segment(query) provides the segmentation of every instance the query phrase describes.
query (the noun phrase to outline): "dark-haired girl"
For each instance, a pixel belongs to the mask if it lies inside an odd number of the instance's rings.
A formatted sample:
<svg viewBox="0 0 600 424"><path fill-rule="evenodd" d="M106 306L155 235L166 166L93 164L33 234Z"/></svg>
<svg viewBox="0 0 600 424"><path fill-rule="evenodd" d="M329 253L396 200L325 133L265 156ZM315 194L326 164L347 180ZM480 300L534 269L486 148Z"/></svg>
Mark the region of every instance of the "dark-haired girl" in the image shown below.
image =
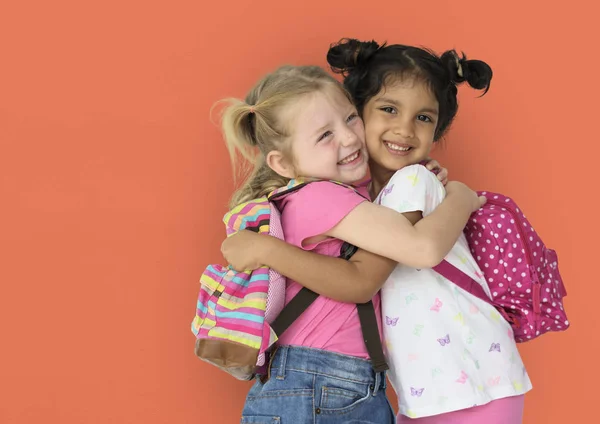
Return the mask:
<svg viewBox="0 0 600 424"><path fill-rule="evenodd" d="M391 381L399 397L398 423L518 424L522 422L524 395L532 387L516 347L511 329L492 306L464 291L429 269L397 265L381 291L383 328ZM471 87L488 92L493 72L485 62L468 59L452 50L439 56L429 50L403 45L383 45L355 40L343 40L330 48L327 59L333 70L344 75L344 84L364 121L371 176L369 191L374 202L404 214L413 224L432 213L445 197L444 186L420 164L429 154L434 143L440 140L448 130L458 110L457 86L467 81ZM259 255L263 252L293 248L277 240L243 233L240 238L228 240L226 257L233 263L263 263L287 275L294 271L294 280L314 290L314 272L309 272L315 262L302 251L278 256L279 262ZM489 288L468 248L465 238L461 236L445 259L479 282L489 296ZM358 302L359 298L347 298L354 289L349 281L332 280L320 282L322 292L325 285L336 289L327 292L332 299ZM342 275L342 269L350 265L328 257L317 264L325 276ZM361 286L365 293L373 293L380 288L366 281ZM253 248L248 250L248 240L252 238ZM494 247L490 246L489 254L494 254Z"/></svg>

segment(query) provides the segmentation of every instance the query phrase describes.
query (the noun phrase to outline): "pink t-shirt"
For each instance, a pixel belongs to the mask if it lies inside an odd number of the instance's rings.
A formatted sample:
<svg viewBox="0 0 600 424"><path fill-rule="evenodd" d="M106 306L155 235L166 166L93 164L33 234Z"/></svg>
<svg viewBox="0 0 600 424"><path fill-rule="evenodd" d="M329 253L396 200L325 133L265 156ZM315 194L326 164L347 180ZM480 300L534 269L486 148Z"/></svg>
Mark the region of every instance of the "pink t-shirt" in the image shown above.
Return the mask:
<svg viewBox="0 0 600 424"><path fill-rule="evenodd" d="M367 200L352 190L330 182L314 182L282 199L277 205L282 213L281 218L286 241L303 249L338 258L343 241L338 239L330 238L312 245L302 246L303 240L323 234L335 226L360 203ZM347 355L365 358L369 357L365 346L355 305L335 301L320 295L316 300L288 329L279 339L280 345L296 345L327 350ZM288 279L286 293L286 305L298 292L302 286ZM380 297L378 293L373 299L380 335L381 335ZM358 189L368 197L368 192L363 187Z"/></svg>

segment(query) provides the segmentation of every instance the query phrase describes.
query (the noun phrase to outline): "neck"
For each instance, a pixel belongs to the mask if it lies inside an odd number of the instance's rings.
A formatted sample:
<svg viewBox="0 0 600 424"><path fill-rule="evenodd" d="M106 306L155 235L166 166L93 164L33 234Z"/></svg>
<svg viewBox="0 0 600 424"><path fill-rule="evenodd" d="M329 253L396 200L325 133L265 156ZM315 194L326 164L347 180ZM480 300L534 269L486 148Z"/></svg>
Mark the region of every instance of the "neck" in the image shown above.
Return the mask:
<svg viewBox="0 0 600 424"><path fill-rule="evenodd" d="M394 175L395 171L389 170L382 167L373 161L369 160L369 164L371 176L371 181L370 194L373 201L376 197L389 181L393 175Z"/></svg>

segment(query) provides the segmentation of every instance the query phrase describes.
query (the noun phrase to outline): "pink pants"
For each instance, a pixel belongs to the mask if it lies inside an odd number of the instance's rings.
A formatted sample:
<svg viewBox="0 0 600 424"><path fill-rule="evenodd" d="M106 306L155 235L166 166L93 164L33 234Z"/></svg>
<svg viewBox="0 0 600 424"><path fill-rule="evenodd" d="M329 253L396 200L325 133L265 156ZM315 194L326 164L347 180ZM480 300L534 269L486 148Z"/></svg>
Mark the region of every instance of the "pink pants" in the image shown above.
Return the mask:
<svg viewBox="0 0 600 424"><path fill-rule="evenodd" d="M524 395L509 397L496 400L484 405L447 413L433 416L413 419L407 417L400 414L397 415L397 424L497 424L521 424L523 415L524 405Z"/></svg>

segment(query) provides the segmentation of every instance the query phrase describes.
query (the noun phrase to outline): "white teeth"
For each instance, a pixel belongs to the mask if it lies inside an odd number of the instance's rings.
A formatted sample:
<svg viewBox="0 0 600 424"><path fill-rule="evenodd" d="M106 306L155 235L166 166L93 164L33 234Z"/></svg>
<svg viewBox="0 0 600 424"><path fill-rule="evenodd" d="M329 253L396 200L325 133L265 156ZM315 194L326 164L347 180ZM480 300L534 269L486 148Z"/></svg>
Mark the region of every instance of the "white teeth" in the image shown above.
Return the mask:
<svg viewBox="0 0 600 424"><path fill-rule="evenodd" d="M384 142L386 146L392 150L401 151L406 151L410 150L410 147L402 147L395 144Z"/></svg>
<svg viewBox="0 0 600 424"><path fill-rule="evenodd" d="M349 163L353 161L357 158L358 158L359 152L357 151L356 153L346 158L341 161L337 162L342 165L345 164Z"/></svg>

